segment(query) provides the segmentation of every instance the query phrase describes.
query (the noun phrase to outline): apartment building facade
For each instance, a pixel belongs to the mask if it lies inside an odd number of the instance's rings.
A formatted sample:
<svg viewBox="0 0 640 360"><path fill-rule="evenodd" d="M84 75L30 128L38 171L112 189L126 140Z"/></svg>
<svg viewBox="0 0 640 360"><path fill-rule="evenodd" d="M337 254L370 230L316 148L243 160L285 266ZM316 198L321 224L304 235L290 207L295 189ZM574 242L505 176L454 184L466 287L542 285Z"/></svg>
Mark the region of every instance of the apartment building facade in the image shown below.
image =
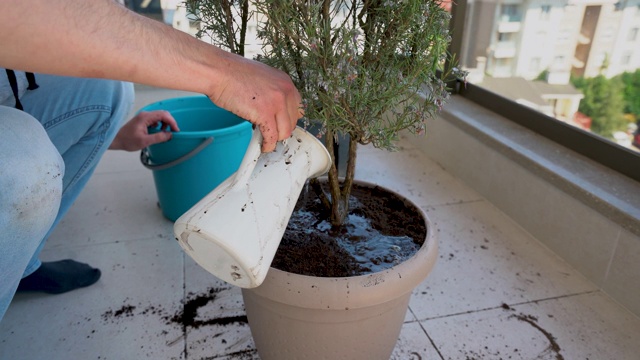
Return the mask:
<svg viewBox="0 0 640 360"><path fill-rule="evenodd" d="M478 58L487 75L494 77L521 77L530 80L544 74L550 84L567 84L571 73L581 76L592 77L601 73L608 77L640 68L640 0L469 0L467 7L468 14L465 30L462 63L465 68L478 68Z"/></svg>

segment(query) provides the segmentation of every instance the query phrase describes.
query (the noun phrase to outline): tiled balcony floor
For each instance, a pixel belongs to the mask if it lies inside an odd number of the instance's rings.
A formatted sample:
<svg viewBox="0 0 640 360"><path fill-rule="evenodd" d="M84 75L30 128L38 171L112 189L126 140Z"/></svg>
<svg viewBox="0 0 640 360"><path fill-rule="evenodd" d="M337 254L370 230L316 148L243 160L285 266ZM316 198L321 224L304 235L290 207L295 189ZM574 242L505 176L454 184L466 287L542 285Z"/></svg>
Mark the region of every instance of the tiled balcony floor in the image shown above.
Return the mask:
<svg viewBox="0 0 640 360"><path fill-rule="evenodd" d="M615 302L471 189L461 183L416 149L406 146L399 152L390 153L366 147L360 150L358 177L400 191L426 209L439 236L440 256L433 273L415 290L401 335L393 356L396 360L454 359L637 359L640 352L640 320ZM240 290L213 278L185 255L173 238L172 225L158 210L152 173L140 165L137 153L109 152L103 159L88 186L48 242L42 256L46 260L72 258L99 267L103 273L101 280L91 287L60 295L18 294L0 325L0 359L258 359L248 327L242 320L244 313ZM197 310L198 327L182 327L180 320L185 303L194 304L197 298L202 300ZM144 88L138 92L138 107L153 101L174 96L179 93Z"/></svg>

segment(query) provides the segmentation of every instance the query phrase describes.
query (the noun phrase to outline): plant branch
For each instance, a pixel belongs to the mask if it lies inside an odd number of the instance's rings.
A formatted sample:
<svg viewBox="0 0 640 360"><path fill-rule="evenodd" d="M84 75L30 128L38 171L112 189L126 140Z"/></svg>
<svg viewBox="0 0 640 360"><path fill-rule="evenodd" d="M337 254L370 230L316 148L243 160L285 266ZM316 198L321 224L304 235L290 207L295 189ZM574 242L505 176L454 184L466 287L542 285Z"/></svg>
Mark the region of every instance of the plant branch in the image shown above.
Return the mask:
<svg viewBox="0 0 640 360"><path fill-rule="evenodd" d="M350 136L349 143L347 167L344 181L342 185L342 189L341 194L344 199L349 199L353 183L355 176L355 172L357 156L357 147L359 142L357 137L353 136Z"/></svg>
<svg viewBox="0 0 640 360"><path fill-rule="evenodd" d="M236 42L234 36L235 32L233 28L233 20L234 22L233 15L231 9L232 6L229 0L222 0L220 5L224 14L224 20L226 28L227 43L232 53L236 53Z"/></svg>
<svg viewBox="0 0 640 360"><path fill-rule="evenodd" d="M342 196L338 171L338 165L335 160L335 150L334 143L335 135L334 131L329 129L326 134L326 139L325 144L332 160L332 164L328 173L328 184L331 197L330 203L331 223L334 225L339 225L343 223L346 216L345 200Z"/></svg>
<svg viewBox="0 0 640 360"><path fill-rule="evenodd" d="M327 194L324 190L321 184L318 179L319 178L314 178L310 180L310 184L313 190L319 198L321 202L326 209L331 209L331 203L329 198Z"/></svg>
<svg viewBox="0 0 640 360"><path fill-rule="evenodd" d="M241 0L241 23L240 38L238 46L241 50L241 54L240 55L244 56L245 52L246 34L249 17L249 0Z"/></svg>

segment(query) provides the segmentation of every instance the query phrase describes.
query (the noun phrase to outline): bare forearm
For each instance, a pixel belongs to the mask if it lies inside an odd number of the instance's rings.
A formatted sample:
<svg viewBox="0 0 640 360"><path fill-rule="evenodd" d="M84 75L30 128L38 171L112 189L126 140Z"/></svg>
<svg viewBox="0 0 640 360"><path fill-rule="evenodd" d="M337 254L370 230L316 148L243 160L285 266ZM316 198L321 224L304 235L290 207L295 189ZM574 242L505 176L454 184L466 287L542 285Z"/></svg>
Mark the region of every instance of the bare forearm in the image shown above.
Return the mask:
<svg viewBox="0 0 640 360"><path fill-rule="evenodd" d="M211 79L223 76L221 69L227 61L240 61L229 54L160 23L140 16L122 7L111 0L2 0L0 4L0 66L14 69L73 76L119 79L163 87L194 91L211 95Z"/></svg>
<svg viewBox="0 0 640 360"><path fill-rule="evenodd" d="M263 151L274 149L276 141L287 138L301 115L301 97L287 74L257 62L229 53L155 21L140 16L124 8L112 0L0 0L0 67L36 72L82 77L108 78L206 94L216 104L257 125L264 135Z"/></svg>

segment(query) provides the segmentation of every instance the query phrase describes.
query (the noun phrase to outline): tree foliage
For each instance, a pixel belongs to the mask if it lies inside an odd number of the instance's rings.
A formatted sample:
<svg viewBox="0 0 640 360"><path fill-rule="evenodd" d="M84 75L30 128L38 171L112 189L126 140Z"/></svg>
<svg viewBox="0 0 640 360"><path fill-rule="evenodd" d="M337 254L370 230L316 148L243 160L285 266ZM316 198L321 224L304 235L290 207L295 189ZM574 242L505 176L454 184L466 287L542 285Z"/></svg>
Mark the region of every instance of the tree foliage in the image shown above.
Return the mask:
<svg viewBox="0 0 640 360"><path fill-rule="evenodd" d="M245 55L245 46L247 27L252 14L249 7L249 1L245 0L185 0L186 7L189 12L194 15L201 25L196 37L201 38L206 35L210 36L214 44L233 53L243 56Z"/></svg>
<svg viewBox="0 0 640 360"><path fill-rule="evenodd" d="M624 110L625 114L631 114L635 119L640 120L640 69L638 69L634 72L626 72L618 76L620 80L623 84Z"/></svg>
<svg viewBox="0 0 640 360"><path fill-rule="evenodd" d="M579 78L573 79L573 84L582 91L585 97L580 103L579 111L592 118L592 125L591 130L595 133L608 138L612 137L614 132L626 130L626 122L623 117L624 103L622 82L618 78L608 79L603 74L592 78Z"/></svg>

